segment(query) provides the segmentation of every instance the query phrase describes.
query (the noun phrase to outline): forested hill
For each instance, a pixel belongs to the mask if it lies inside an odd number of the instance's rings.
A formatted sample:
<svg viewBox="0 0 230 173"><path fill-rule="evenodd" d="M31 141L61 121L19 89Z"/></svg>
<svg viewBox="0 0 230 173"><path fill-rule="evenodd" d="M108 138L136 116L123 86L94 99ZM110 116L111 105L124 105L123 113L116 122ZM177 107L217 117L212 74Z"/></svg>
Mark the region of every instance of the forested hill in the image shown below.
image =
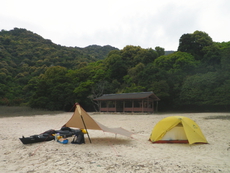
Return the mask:
<svg viewBox="0 0 230 173"><path fill-rule="evenodd" d="M9 31L1 30L0 33L0 105L3 103L7 105L14 105L22 102L20 100L28 100L26 94L23 99L21 96L23 88L28 83L30 79L44 73L48 67L56 66L60 66L65 67L68 69L77 69L87 65L87 64L101 60L106 58L108 54L111 50L118 50L117 48L110 46L105 46L91 45L85 48L73 47L67 47L55 44L51 40L45 39L37 34L32 32L25 29L14 28L14 29Z"/></svg>
<svg viewBox="0 0 230 173"><path fill-rule="evenodd" d="M0 38L1 60L12 64L7 64L10 66L15 65L19 67L23 64L28 64L29 66L40 67L44 65L48 67L50 66L54 66L58 65L73 69L88 63L98 61L96 60L104 59L108 54L112 50L117 50L117 48L110 46L103 46L92 45L85 48L73 47L67 47L55 44L50 40L44 38L32 32L25 29L14 28L13 30L7 31L2 30L0 33Z"/></svg>
<svg viewBox="0 0 230 173"><path fill-rule="evenodd" d="M144 49L139 46L135 46L129 45L120 50L110 46L102 46L92 45L85 48L71 47L67 47L54 44L50 40L44 39L40 36L24 29L15 28L13 31L0 31L0 105L28 105L35 108L42 108L52 110L68 110L72 107L74 103L78 102L87 110L94 111L98 109L98 104L93 99L104 94L142 92L152 91L160 98L159 107L160 111L172 110L214 111L230 111L230 42L214 42L210 36L206 33L201 31L196 31L193 33L183 34L179 39L179 46L177 51L166 52L163 48L159 47Z"/></svg>

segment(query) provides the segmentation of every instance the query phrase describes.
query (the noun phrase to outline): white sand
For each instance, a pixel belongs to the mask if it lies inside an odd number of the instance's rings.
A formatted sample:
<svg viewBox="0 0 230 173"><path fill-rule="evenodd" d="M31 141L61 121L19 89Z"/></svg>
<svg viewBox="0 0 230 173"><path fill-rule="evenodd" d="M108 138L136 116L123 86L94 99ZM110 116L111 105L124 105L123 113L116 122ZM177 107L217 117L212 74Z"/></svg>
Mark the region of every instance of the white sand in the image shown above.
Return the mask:
<svg viewBox="0 0 230 173"><path fill-rule="evenodd" d="M79 145L75 144L71 144L72 138L69 138L69 143L64 145L53 141L23 145L19 139L23 134L25 137L38 134L50 129L54 129L58 130L72 116L72 112L54 115L45 115L26 117L0 118L0 125L1 129L0 138L0 172L9 173L32 173L36 172L41 173L99 173L130 173L137 172L150 173L167 172L171 173L175 172L184 173L197 172L202 173L206 172L211 173L213 172L230 173L230 121L218 119L204 119L204 117L220 115L230 115L230 113L198 113L176 114L122 115L124 114L98 114L88 113L97 121L109 127L122 127L134 133L133 139L128 138L120 135L115 136L113 133L105 133L101 131L90 130L89 134L93 143L90 144L86 134L86 144ZM208 141L209 144L192 145L186 144L153 144L148 141L151 132L156 123L163 118L174 115L179 115L186 116L197 122Z"/></svg>

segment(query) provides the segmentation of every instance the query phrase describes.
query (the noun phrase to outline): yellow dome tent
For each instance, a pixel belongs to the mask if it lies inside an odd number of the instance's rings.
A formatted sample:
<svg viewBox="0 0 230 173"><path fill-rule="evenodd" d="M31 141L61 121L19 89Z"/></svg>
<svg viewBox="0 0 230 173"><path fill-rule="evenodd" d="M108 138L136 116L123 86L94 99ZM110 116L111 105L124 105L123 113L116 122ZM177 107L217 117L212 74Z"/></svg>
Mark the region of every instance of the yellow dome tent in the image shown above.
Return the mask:
<svg viewBox="0 0 230 173"><path fill-rule="evenodd" d="M149 140L154 143L188 143L190 144L201 143L205 144L208 143L206 139L198 125L194 121L189 118L182 116L171 116L166 118L165 118L158 122L153 129L151 134Z"/></svg>

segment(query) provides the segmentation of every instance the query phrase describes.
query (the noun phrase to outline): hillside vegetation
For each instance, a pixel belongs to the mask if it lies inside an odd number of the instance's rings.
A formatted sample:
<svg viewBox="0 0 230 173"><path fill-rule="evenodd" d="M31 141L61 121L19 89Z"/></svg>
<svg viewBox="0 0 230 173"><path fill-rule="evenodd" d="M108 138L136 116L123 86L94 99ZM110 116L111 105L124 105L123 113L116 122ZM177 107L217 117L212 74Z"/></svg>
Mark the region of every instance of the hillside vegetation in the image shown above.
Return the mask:
<svg viewBox="0 0 230 173"><path fill-rule="evenodd" d="M111 46L102 46L92 45L85 48L71 47L66 47L54 44L50 40L44 39L40 36L25 29L20 29L16 28L10 31L0 31L0 105L28 105L33 108L39 108L53 110L69 110L75 102L79 102L86 110L97 110L97 103L92 100L103 94L153 91L161 100L159 103L159 111L175 110L208 111L230 111L230 42L213 42L211 37L207 33L200 31L184 34L179 39L179 46L177 51L166 52L163 48L159 47L144 49L139 46L128 45L120 50Z"/></svg>
<svg viewBox="0 0 230 173"><path fill-rule="evenodd" d="M0 33L0 105L19 105L25 103L27 104L31 96L31 92L25 88L32 78L37 77L45 72L49 67L58 66L64 67L67 69L78 69L87 65L92 62L95 62L101 59L105 59L108 54L111 50L118 50L117 48L110 46L105 46L91 45L87 47L83 48L73 47L68 47L57 45L53 43L49 40L45 39L38 35L32 32L25 29L14 28L13 30L9 31L2 30Z"/></svg>

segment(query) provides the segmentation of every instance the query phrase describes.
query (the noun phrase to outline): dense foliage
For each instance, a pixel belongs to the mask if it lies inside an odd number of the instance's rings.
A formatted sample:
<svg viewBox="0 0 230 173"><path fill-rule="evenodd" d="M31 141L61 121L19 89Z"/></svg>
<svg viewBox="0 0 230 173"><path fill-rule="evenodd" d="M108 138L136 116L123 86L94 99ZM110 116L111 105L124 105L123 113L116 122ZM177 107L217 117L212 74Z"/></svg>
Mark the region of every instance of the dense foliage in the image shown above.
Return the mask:
<svg viewBox="0 0 230 173"><path fill-rule="evenodd" d="M164 48L159 47L144 49L138 46L134 46L128 45L121 50L108 46L101 47L96 45L83 48L64 47L53 43L27 30L15 28L13 31L0 31L0 105L18 105L27 104L35 108L43 108L53 110L69 110L75 102L79 102L88 110L97 110L97 104L92 100L102 94L115 93L138 92L153 91L161 100L158 107L160 111L172 110L191 111L230 111L230 93L228 92L230 87L230 42L223 42L221 43L213 42L211 37L205 32L197 31L191 34L183 34L179 40L179 46L176 52L165 53Z"/></svg>
<svg viewBox="0 0 230 173"><path fill-rule="evenodd" d="M85 48L71 47L66 47L54 44L49 40L45 39L40 36L25 29L14 28L13 30L9 31L2 30L0 33L0 105L13 105L28 104L30 100L39 99L30 105L33 105L37 102L41 103L43 99L45 105L50 105L49 109L63 109L62 101L60 101L61 107L57 106L60 105L50 106L51 103L51 97L44 96L41 94L47 94L43 91L40 93L35 92L35 88L40 88L36 84L46 87L41 84L43 79L41 76L47 74L47 70L52 67L58 66L66 68L66 72L71 69L71 70L78 69L87 65L92 62L95 62L106 57L111 50L117 50L119 49L109 46L105 46L103 47L95 45L89 46ZM55 92L59 95L58 91L55 88ZM60 88L57 80L57 88ZM37 107L44 107L38 104ZM49 104L44 100L49 100ZM56 98L53 96L52 100ZM65 84L59 84L63 86ZM70 91L70 88L66 89Z"/></svg>

